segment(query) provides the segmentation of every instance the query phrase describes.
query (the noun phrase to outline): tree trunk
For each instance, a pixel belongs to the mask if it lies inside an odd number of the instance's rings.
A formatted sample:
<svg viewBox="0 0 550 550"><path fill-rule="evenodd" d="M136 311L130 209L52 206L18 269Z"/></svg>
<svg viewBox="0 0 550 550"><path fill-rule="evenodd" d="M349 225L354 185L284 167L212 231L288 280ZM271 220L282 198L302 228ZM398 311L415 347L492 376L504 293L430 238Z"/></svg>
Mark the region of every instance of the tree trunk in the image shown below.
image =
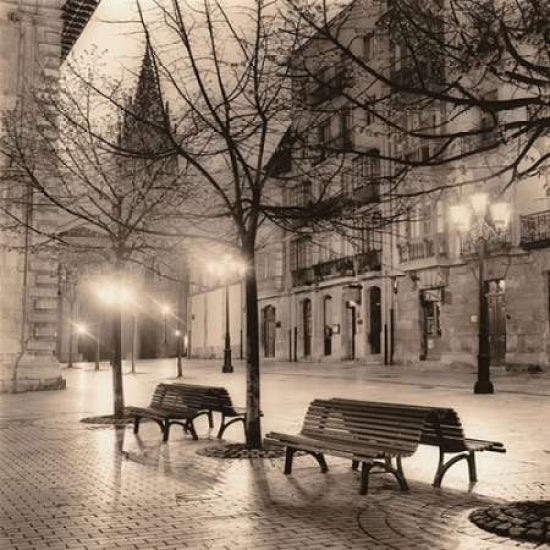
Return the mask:
<svg viewBox="0 0 550 550"><path fill-rule="evenodd" d="M124 400L122 374L122 336L121 332L122 318L122 309L123 305L121 300L115 299L115 303L112 304L111 321L112 351L113 394L114 404L114 415L116 419L122 419L124 416Z"/></svg>
<svg viewBox="0 0 550 550"><path fill-rule="evenodd" d="M260 416L260 372L259 339L258 302L257 284L254 263L254 251L247 253L247 270L245 280L246 326L247 397L246 406L247 410L246 425L246 444L249 449L262 449L262 438Z"/></svg>

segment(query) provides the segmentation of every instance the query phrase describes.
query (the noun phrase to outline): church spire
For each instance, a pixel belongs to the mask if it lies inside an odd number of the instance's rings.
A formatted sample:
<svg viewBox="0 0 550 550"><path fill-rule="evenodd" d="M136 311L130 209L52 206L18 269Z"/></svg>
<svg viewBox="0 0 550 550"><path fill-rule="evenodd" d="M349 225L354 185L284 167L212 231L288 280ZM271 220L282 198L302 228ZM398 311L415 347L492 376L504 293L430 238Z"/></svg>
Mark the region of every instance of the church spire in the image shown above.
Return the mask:
<svg viewBox="0 0 550 550"><path fill-rule="evenodd" d="M154 128L164 128L168 123L168 102L165 107L156 69L154 65L154 55L148 40L143 57L134 96L127 105L123 125L122 140L128 145L136 147L140 141L139 147L146 146L147 150L160 148L162 144L162 131Z"/></svg>

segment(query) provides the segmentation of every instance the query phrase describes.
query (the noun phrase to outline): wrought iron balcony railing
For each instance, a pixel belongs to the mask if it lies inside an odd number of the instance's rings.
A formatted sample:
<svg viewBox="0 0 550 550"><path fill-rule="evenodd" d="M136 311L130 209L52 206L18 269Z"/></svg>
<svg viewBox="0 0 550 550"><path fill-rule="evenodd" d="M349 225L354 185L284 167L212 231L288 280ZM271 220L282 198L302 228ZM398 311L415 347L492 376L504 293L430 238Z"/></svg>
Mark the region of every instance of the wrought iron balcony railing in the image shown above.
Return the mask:
<svg viewBox="0 0 550 550"><path fill-rule="evenodd" d="M509 249L512 242L511 233L508 231L500 231L484 239L484 247L485 253L489 254L503 252ZM460 252L462 256L470 256L477 255L478 251L478 240L477 242L471 238L467 237L462 237L460 245Z"/></svg>
<svg viewBox="0 0 550 550"><path fill-rule="evenodd" d="M432 258L446 258L448 255L447 239L445 234L437 234L435 235L412 239L406 241L398 244L399 262L404 263Z"/></svg>
<svg viewBox="0 0 550 550"><path fill-rule="evenodd" d="M379 271L381 268L381 250L370 250L363 253L352 256L341 257L330 261L315 264L310 267L297 269L292 272L292 281L294 286L298 286L309 285L314 283L332 278L350 276L371 271Z"/></svg>
<svg viewBox="0 0 550 550"><path fill-rule="evenodd" d="M520 245L523 249L528 249L550 247L550 210L549 210L533 214L520 216L520 229L521 227Z"/></svg>
<svg viewBox="0 0 550 550"><path fill-rule="evenodd" d="M315 277L314 272L312 267L307 267L305 268L299 268L292 271L292 282L293 286L301 286L310 285L315 282Z"/></svg>

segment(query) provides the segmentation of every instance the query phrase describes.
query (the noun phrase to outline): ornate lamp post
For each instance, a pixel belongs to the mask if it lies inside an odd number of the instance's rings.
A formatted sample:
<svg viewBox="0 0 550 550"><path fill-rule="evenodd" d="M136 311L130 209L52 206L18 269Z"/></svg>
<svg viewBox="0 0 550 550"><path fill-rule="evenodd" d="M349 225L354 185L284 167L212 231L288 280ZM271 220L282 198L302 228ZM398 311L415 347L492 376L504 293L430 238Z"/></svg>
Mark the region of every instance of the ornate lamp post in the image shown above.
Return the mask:
<svg viewBox="0 0 550 550"><path fill-rule="evenodd" d="M232 373L234 370L232 364L231 337L230 330L230 303L229 288L232 274L242 276L245 268L241 262L226 254L220 262L213 262L209 264L209 270L225 281L225 328L224 345L222 373Z"/></svg>
<svg viewBox="0 0 550 550"><path fill-rule="evenodd" d="M469 202L452 206L450 210L450 217L453 224L461 235L467 235L475 245L478 264L478 300L479 304L478 331L477 380L474 387L474 394L491 394L495 392L490 377L491 349L490 351L488 308L485 284L485 260L487 253L487 243L492 239L504 233L508 227L511 215L509 204L502 202L494 203L489 206L489 199L487 193L475 193L470 198Z"/></svg>

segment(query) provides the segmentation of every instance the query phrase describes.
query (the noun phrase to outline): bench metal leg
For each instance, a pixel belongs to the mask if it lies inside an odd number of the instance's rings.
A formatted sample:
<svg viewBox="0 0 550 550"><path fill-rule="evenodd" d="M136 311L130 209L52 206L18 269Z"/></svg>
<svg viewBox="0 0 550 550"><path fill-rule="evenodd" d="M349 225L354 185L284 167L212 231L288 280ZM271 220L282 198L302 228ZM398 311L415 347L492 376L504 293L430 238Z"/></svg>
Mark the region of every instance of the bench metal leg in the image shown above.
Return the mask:
<svg viewBox="0 0 550 550"><path fill-rule="evenodd" d="M475 453L474 451L470 451L467 460L468 461L469 479L471 483L477 482L477 472L475 458Z"/></svg>
<svg viewBox="0 0 550 550"><path fill-rule="evenodd" d="M171 424L169 421L166 421L164 426L163 433L163 442L167 442L169 438L169 435Z"/></svg>
<svg viewBox="0 0 550 550"><path fill-rule="evenodd" d="M368 493L368 483L369 475L371 470L375 463L369 462L362 462L361 473L360 485L360 489L359 494L364 495Z"/></svg>
<svg viewBox="0 0 550 550"><path fill-rule="evenodd" d="M222 419L221 423L220 428L217 435L217 439L221 439L226 429L233 424L237 422L242 422L243 424L243 430L245 427L245 417L238 417L234 418L228 422L226 424L225 419L226 419L225 415L222 415Z"/></svg>
<svg viewBox="0 0 550 550"><path fill-rule="evenodd" d="M445 463L444 456L445 452L440 449L439 463L433 483L434 487L438 488L441 486L442 480L446 472L456 463L463 459L468 461L469 474L471 483L477 481L477 478L474 453L472 451L458 454Z"/></svg>
<svg viewBox="0 0 550 550"><path fill-rule="evenodd" d="M321 473L325 473L328 472L328 466L324 457L323 453L319 452L309 451L305 451L309 454L315 458L319 464L321 471Z"/></svg>
<svg viewBox="0 0 550 550"><path fill-rule="evenodd" d="M402 466L402 461L401 456L396 456L396 465L395 470L392 470L392 472L396 478L400 486L403 491L408 491L409 489L408 484L405 477Z"/></svg>
<svg viewBox="0 0 550 550"><path fill-rule="evenodd" d="M385 473L391 473L396 478L401 490L405 491L409 490L408 484L405 477L402 466L402 460L400 456L396 456L396 464L394 468L391 457L385 457L384 462L377 461L367 462L362 462L360 493L362 495L367 494L368 490L368 478L373 468L380 467ZM359 461L354 461L354 463L359 463Z"/></svg>
<svg viewBox="0 0 550 550"><path fill-rule="evenodd" d="M142 417L135 416L134 418L134 422L133 433L136 434L137 434L139 430L139 426L141 418Z"/></svg>
<svg viewBox="0 0 550 550"><path fill-rule="evenodd" d="M195 415L195 419L199 417L200 416L205 415L208 417L208 421L209 427L211 430L214 426L212 411L210 410L206 411L202 411Z"/></svg>
<svg viewBox="0 0 550 550"><path fill-rule="evenodd" d="M193 440L198 440L198 436L194 427L193 420L189 419L186 423L187 430L190 432Z"/></svg>
<svg viewBox="0 0 550 550"><path fill-rule="evenodd" d="M285 463L284 474L288 475L291 474L292 470L292 465L294 453L296 452L296 449L292 447L288 446L286 447L285 456Z"/></svg>
<svg viewBox="0 0 550 550"><path fill-rule="evenodd" d="M359 467L359 461L355 460L352 460L352 470L357 471Z"/></svg>

